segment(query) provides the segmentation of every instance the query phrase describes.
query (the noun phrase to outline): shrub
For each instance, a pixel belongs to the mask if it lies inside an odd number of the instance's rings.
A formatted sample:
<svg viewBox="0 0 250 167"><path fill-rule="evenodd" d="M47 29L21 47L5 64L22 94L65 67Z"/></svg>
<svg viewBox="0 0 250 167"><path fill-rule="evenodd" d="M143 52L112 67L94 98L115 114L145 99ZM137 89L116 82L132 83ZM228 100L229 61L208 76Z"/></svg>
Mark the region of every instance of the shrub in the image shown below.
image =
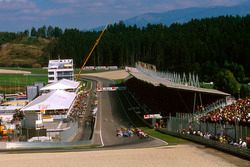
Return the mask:
<svg viewBox="0 0 250 167"><path fill-rule="evenodd" d="M36 63L32 65L32 68L41 68L42 67L41 64L37 63Z"/></svg>

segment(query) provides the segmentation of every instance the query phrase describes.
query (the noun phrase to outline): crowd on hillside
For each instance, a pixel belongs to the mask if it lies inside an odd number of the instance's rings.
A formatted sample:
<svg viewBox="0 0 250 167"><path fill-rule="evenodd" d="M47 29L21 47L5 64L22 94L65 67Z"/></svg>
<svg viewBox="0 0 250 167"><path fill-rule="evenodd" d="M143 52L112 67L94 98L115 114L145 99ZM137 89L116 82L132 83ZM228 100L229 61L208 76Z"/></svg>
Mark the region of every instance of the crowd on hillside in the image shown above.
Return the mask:
<svg viewBox="0 0 250 167"><path fill-rule="evenodd" d="M236 122L242 125L250 126L250 98L245 98L247 99L240 99L238 100L234 103L230 105L220 108L208 113L204 116L200 118L201 121L206 122L213 122L224 123L235 124Z"/></svg>

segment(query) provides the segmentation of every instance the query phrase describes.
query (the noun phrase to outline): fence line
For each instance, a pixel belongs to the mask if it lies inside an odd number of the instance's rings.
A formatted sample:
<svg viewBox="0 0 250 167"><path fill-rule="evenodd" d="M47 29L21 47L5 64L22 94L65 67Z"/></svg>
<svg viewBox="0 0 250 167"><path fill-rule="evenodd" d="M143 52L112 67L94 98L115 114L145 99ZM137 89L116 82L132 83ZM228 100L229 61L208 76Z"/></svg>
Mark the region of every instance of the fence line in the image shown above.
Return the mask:
<svg viewBox="0 0 250 167"><path fill-rule="evenodd" d="M240 138L245 139L250 133L250 127L241 125L236 120L235 124L228 124L205 122L201 122L197 120L193 120L193 116L192 114L184 113L176 113L176 117L170 116L169 117L167 121L167 130L173 132L180 132L184 130L188 130L191 129L194 131L200 131L204 133L207 132L213 135L214 136L227 136L234 140L234 141L238 142Z"/></svg>
<svg viewBox="0 0 250 167"><path fill-rule="evenodd" d="M222 99L220 99L209 105L204 108L203 108L200 110L195 112L195 116L194 117L198 118L202 116L205 116L206 114L219 108L222 108L226 106L227 104L226 99L224 98Z"/></svg>
<svg viewBox="0 0 250 167"><path fill-rule="evenodd" d="M250 150L245 148L237 147L223 143L220 143L216 141L203 138L201 138L198 136L191 135L187 135L179 133L169 131L165 129L156 129L159 131L163 133L177 137L180 137L189 140L194 141L198 143L203 144L207 146L211 147L224 151L224 152L239 156L243 158L250 159Z"/></svg>

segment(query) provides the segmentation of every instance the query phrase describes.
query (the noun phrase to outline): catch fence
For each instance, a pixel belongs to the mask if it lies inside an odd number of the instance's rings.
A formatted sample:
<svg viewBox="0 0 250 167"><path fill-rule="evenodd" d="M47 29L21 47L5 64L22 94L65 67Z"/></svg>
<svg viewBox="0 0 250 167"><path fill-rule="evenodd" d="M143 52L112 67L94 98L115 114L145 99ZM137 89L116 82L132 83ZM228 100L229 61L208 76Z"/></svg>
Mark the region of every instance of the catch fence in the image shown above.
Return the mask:
<svg viewBox="0 0 250 167"><path fill-rule="evenodd" d="M248 126L240 125L238 121L236 119L234 123L234 124L225 123L219 122L220 123L210 122L203 122L198 120L193 117L193 114L181 113L176 113L176 116L169 116L167 120L167 130L171 132L180 132L187 131L191 129L193 131L199 131L203 133L203 134L207 132L212 135L215 136L226 136L237 142L241 139L245 140L246 136L250 136L250 127Z"/></svg>

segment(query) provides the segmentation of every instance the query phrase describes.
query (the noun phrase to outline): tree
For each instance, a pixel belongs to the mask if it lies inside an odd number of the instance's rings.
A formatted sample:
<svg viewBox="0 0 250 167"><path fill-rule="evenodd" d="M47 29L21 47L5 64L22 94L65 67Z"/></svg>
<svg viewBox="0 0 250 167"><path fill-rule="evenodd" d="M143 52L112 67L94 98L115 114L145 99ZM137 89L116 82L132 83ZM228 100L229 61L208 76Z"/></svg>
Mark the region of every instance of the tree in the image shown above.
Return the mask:
<svg viewBox="0 0 250 167"><path fill-rule="evenodd" d="M235 78L233 74L230 70L225 69L221 69L217 74L215 78L215 87L220 90L230 93L235 96L238 96L240 92L240 85Z"/></svg>
<svg viewBox="0 0 250 167"><path fill-rule="evenodd" d="M38 28L37 34L38 32L38 37L40 37L45 38L46 36L46 26L45 26Z"/></svg>
<svg viewBox="0 0 250 167"><path fill-rule="evenodd" d="M60 27L55 27L54 30L54 34L52 35L56 38L60 37L63 33L62 29L58 28Z"/></svg>
<svg viewBox="0 0 250 167"><path fill-rule="evenodd" d="M24 35L28 37L29 35L29 30L26 29L24 32Z"/></svg>
<svg viewBox="0 0 250 167"><path fill-rule="evenodd" d="M240 97L243 98L250 97L250 85L246 84L242 84L241 86L240 93Z"/></svg>
<svg viewBox="0 0 250 167"><path fill-rule="evenodd" d="M121 66L134 65L137 60L157 65L157 69L183 73L184 72L194 72L199 74L202 81L209 82L214 81L216 75L221 68L230 70L234 75L238 82L242 82L246 77L250 77L250 66L248 65L250 61L250 31L250 16L242 17L223 16L215 18L195 19L183 24L176 23L169 26L149 24L147 27L139 28L135 26L127 26L122 22L107 26L108 28L89 61L87 65L93 65L95 64L104 65L108 64ZM94 31L65 30L64 32L58 27L54 27L48 26L47 33L48 38L55 37L55 45L51 50L52 55L56 56L60 54L63 57L68 58L72 57L76 63L76 67L80 65L83 54L88 53L100 32Z"/></svg>
<svg viewBox="0 0 250 167"><path fill-rule="evenodd" d="M37 37L37 32L35 27L32 27L31 32L31 37Z"/></svg>
<svg viewBox="0 0 250 167"><path fill-rule="evenodd" d="M52 26L48 26L47 31L47 37L50 38L54 37L54 28Z"/></svg>
<svg viewBox="0 0 250 167"><path fill-rule="evenodd" d="M0 32L0 48L2 44L9 42L16 39L23 34L14 33L6 32Z"/></svg>
<svg viewBox="0 0 250 167"><path fill-rule="evenodd" d="M228 69L233 72L233 75L234 73L236 79L238 80L236 81L242 82L245 76L245 71L243 66L238 64L234 62L230 63L226 62L224 63L224 67Z"/></svg>

